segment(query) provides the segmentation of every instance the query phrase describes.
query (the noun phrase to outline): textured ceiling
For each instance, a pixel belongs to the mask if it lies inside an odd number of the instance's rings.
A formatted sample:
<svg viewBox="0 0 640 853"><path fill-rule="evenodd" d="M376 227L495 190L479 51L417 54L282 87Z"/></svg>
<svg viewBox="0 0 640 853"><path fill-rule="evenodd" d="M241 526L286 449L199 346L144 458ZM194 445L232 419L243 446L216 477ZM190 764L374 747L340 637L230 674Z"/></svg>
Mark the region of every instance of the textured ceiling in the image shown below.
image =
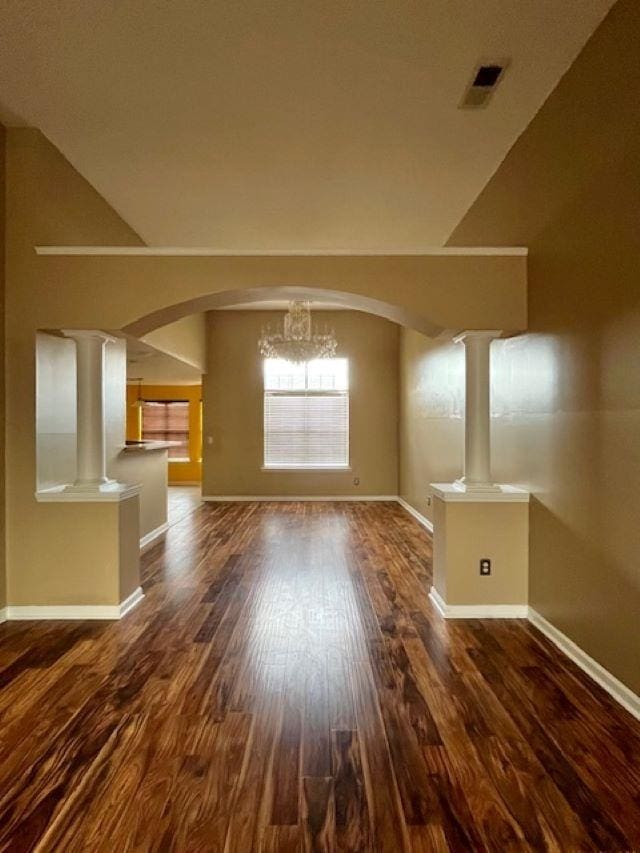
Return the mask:
<svg viewBox="0 0 640 853"><path fill-rule="evenodd" d="M610 7L613 0L355 0L279 0L130 0L121 3L98 0L5 0L0 7L0 101L6 123L37 125L150 245L214 246L226 249L365 248L400 249L443 243ZM475 111L456 109L476 61L509 56L508 72L487 109Z"/></svg>

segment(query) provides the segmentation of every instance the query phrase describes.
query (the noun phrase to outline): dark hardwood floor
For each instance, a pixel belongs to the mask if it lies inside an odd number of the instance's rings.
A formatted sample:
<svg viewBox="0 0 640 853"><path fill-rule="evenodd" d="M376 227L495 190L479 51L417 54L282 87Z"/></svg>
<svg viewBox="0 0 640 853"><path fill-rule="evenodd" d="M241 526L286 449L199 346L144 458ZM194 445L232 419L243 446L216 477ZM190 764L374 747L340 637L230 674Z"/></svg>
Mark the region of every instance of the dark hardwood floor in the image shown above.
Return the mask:
<svg viewBox="0 0 640 853"><path fill-rule="evenodd" d="M430 538L398 505L345 503L240 503L203 506L171 528L166 538L143 556L146 599L120 623L11 623L0 626L0 851L268 851L327 850L371 851L640 850L640 726L525 621L442 621L427 598L430 581Z"/></svg>

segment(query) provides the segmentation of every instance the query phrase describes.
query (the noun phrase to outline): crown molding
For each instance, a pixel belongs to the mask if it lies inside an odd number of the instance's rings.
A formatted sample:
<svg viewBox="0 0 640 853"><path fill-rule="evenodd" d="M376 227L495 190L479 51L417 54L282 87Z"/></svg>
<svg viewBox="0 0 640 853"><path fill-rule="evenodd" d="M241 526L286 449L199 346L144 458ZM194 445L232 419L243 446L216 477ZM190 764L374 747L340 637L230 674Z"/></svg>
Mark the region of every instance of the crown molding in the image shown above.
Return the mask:
<svg viewBox="0 0 640 853"><path fill-rule="evenodd" d="M307 257L322 256L326 257L361 256L365 257L406 256L469 256L473 257L494 256L503 257L507 256L526 257L528 253L527 247L425 247L402 249L255 249L238 250L201 247L127 246L51 246L34 246L36 254L44 256L79 256L200 257L206 256L217 257Z"/></svg>

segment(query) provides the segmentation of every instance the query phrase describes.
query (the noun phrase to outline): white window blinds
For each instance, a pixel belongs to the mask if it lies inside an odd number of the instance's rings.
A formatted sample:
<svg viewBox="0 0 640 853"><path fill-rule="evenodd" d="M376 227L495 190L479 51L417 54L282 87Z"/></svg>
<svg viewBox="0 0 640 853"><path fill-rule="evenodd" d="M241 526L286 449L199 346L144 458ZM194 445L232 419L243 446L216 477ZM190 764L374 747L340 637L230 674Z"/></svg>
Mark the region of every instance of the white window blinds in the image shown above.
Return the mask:
<svg viewBox="0 0 640 853"><path fill-rule="evenodd" d="M341 359L322 359L301 364L293 364L279 359L266 359L264 367L264 467L289 468L326 468L347 467L349 463L349 423L348 360Z"/></svg>
<svg viewBox="0 0 640 853"><path fill-rule="evenodd" d="M170 460L189 460L189 401L148 401L143 402L142 413L142 440L179 442L168 449L168 456Z"/></svg>

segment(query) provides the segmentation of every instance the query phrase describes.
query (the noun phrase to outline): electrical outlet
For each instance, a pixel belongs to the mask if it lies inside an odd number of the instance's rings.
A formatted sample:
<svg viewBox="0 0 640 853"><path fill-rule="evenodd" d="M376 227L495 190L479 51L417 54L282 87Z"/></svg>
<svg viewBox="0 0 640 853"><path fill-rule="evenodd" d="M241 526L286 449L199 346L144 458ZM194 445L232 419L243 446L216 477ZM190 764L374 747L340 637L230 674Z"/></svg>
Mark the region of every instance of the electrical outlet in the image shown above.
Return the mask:
<svg viewBox="0 0 640 853"><path fill-rule="evenodd" d="M360 479L357 477L353 479L353 483L355 486L359 486L360 484Z"/></svg>
<svg viewBox="0 0 640 853"><path fill-rule="evenodd" d="M480 576L489 576L491 573L491 560L487 558L482 558L480 561Z"/></svg>

